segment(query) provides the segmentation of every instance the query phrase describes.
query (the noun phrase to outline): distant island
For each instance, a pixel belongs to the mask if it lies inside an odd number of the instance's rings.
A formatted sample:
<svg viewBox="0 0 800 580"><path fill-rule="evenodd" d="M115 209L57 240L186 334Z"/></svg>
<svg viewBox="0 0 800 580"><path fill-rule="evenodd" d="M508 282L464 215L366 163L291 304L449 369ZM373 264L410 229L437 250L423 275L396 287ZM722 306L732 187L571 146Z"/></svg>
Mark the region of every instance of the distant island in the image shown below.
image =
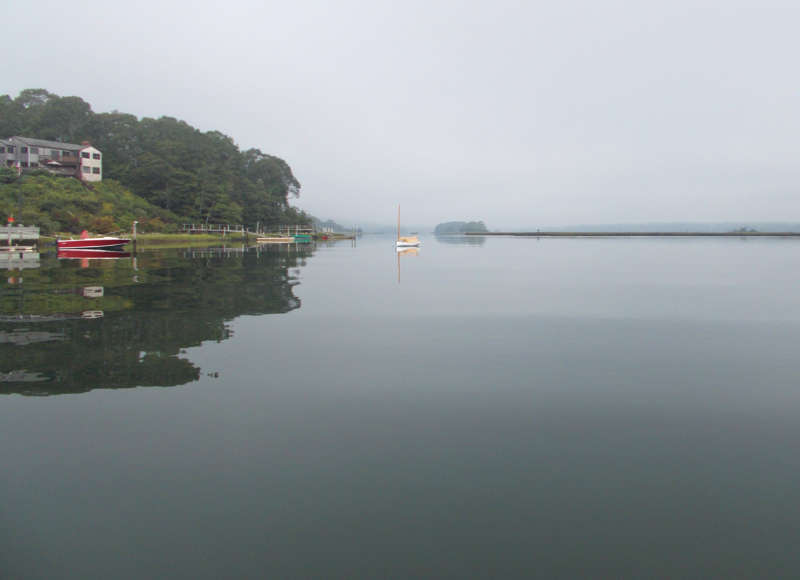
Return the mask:
<svg viewBox="0 0 800 580"><path fill-rule="evenodd" d="M487 233L488 231L483 221L472 221L468 222L462 221L453 221L438 224L434 230L434 235L454 235L470 233L472 234L481 233Z"/></svg>

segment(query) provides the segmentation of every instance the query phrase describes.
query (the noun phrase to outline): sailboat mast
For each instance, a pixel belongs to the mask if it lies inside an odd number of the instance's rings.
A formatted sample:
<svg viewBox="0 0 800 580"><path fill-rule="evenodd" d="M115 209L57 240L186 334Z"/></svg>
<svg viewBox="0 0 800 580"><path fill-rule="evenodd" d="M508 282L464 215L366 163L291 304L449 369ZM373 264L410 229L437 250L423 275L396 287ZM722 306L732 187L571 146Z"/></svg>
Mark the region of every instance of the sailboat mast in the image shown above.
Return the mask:
<svg viewBox="0 0 800 580"><path fill-rule="evenodd" d="M400 205L398 205L398 209L397 228L397 239L399 242L400 238Z"/></svg>

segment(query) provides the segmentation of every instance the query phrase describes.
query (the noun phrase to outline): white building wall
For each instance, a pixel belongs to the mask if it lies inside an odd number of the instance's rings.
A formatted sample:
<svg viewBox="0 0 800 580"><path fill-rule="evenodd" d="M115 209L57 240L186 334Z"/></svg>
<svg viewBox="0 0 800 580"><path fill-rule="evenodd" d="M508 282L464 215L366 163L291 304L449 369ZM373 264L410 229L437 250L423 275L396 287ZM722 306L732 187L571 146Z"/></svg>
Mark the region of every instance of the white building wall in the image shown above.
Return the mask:
<svg viewBox="0 0 800 580"><path fill-rule="evenodd" d="M85 181L102 181L102 155L99 150L91 146L87 146L80 150L80 166L79 170L81 179Z"/></svg>

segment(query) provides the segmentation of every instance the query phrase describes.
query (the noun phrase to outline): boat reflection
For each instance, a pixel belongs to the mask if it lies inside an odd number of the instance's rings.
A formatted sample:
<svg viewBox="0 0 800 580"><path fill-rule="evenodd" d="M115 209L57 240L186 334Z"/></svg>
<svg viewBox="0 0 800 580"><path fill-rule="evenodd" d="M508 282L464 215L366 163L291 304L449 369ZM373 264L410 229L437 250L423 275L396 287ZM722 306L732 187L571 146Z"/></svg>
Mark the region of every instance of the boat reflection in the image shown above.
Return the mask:
<svg viewBox="0 0 800 580"><path fill-rule="evenodd" d="M59 249L56 256L60 259L110 259L127 258L131 256L130 252L110 250L92 249Z"/></svg>
<svg viewBox="0 0 800 580"><path fill-rule="evenodd" d="M397 280L399 285L401 281L401 273L400 260L401 256L417 256L419 253L419 247L397 247L396 251L397 257Z"/></svg>
<svg viewBox="0 0 800 580"><path fill-rule="evenodd" d="M41 342L58 341L62 341L66 339L65 333L58 331L47 331L33 330L27 327L21 328L13 328L10 330L0 330L0 344L8 344L16 346L23 346Z"/></svg>
<svg viewBox="0 0 800 580"><path fill-rule="evenodd" d="M89 310L81 312L80 317L83 319L91 319L102 318L104 315L104 311L100 310Z"/></svg>
<svg viewBox="0 0 800 580"><path fill-rule="evenodd" d="M81 293L83 297L90 298L102 298L104 295L104 286L86 286L81 289Z"/></svg>
<svg viewBox="0 0 800 580"><path fill-rule="evenodd" d="M8 372L0 372L0 383L18 383L47 382L50 378L38 372L30 372L24 369L16 369ZM25 393L25 390L19 391ZM34 392L30 394L38 394Z"/></svg>

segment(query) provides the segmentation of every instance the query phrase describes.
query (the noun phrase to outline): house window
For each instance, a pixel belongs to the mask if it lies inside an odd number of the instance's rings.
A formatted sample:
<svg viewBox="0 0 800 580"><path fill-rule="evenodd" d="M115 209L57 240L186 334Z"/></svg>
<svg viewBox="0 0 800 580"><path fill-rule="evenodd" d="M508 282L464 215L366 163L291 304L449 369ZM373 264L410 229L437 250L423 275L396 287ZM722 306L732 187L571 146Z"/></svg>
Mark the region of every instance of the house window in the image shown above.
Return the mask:
<svg viewBox="0 0 800 580"><path fill-rule="evenodd" d="M81 152L81 157L84 158L88 159L90 158L90 154L87 152Z"/></svg>
<svg viewBox="0 0 800 580"><path fill-rule="evenodd" d="M93 159L98 160L102 157L101 156L99 153L93 153L92 156Z"/></svg>
<svg viewBox="0 0 800 580"><path fill-rule="evenodd" d="M28 167L28 162L26 161L22 161L21 164L22 167Z"/></svg>
<svg viewBox="0 0 800 580"><path fill-rule="evenodd" d="M31 147L30 152L33 154L38 154L39 152L39 151L38 147Z"/></svg>
<svg viewBox="0 0 800 580"><path fill-rule="evenodd" d="M87 166L83 166L82 169L83 173L88 173L90 172L90 168Z"/></svg>
<svg viewBox="0 0 800 580"><path fill-rule="evenodd" d="M9 153L13 153L15 149L14 146L8 146L7 151Z"/></svg>
<svg viewBox="0 0 800 580"><path fill-rule="evenodd" d="M100 174L100 168L96 167L95 167L93 168L92 169L92 173L95 174Z"/></svg>
<svg viewBox="0 0 800 580"><path fill-rule="evenodd" d="M0 147L0 153L5 153L5 147Z"/></svg>
<svg viewBox="0 0 800 580"><path fill-rule="evenodd" d="M63 150L62 155L63 158L72 157L72 152L68 151L64 151Z"/></svg>
<svg viewBox="0 0 800 580"><path fill-rule="evenodd" d="M33 160L30 164L31 167L38 167L38 162L33 162Z"/></svg>
<svg viewBox="0 0 800 580"><path fill-rule="evenodd" d="M28 153L28 147L22 147L21 149L21 153Z"/></svg>

